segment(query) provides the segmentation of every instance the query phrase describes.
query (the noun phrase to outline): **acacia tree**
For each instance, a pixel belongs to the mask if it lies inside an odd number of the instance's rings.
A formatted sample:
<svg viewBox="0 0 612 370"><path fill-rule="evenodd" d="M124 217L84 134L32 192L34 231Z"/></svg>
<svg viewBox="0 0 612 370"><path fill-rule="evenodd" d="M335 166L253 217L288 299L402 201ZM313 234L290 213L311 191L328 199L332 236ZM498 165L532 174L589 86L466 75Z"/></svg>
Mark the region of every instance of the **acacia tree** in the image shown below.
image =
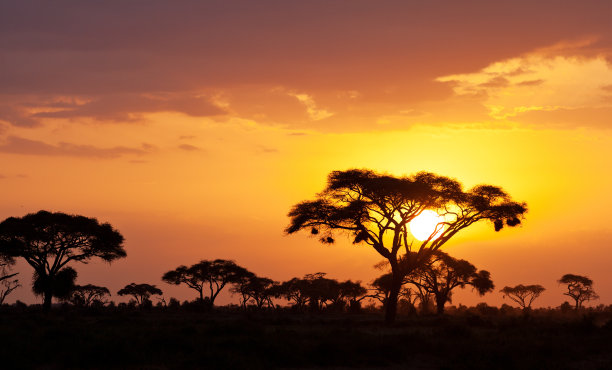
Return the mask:
<svg viewBox="0 0 612 370"><path fill-rule="evenodd" d="M372 247L390 263L392 277L391 286L385 309L385 319L388 324L395 321L398 295L405 276L428 261L432 253L441 247L460 231L479 221L490 221L497 232L505 226L517 226L526 211L526 204L513 201L500 187L485 185L477 186L465 192L460 183L453 179L431 173L421 172L411 176L397 177L375 173L370 170L353 169L345 171L334 171L329 174L326 188L314 200L301 202L293 206L289 213L290 223L285 230L288 235L307 228L314 235L319 235L322 243L333 243L338 232L348 233L353 239L354 244L364 243ZM417 242L409 234L408 223L421 214L425 209L434 210L444 219L426 240ZM406 254L399 254L403 248Z"/></svg>
<svg viewBox="0 0 612 370"><path fill-rule="evenodd" d="M216 298L223 288L228 284L238 282L241 278L251 273L248 270L238 265L233 261L229 260L217 259L213 261L207 260L203 260L189 267L183 266L179 266L174 270L166 272L161 279L167 283L177 285L184 284L198 292L200 301L204 299L204 295L205 287L208 287L209 291L210 304L213 305Z"/></svg>
<svg viewBox="0 0 612 370"><path fill-rule="evenodd" d="M545 291L545 288L540 285L524 285L520 284L514 287L505 286L500 292L504 293L504 297L508 297L515 302L519 304L522 309L526 309L530 308L533 301L541 295L541 293Z"/></svg>
<svg viewBox="0 0 612 370"><path fill-rule="evenodd" d="M441 315L444 311L444 305L451 300L452 291L458 287L463 288L467 285L471 285L481 296L494 289L494 285L490 277L490 273L484 270L478 271L474 265L465 260L454 258L439 250L434 253L432 261L420 268L416 270L406 278L407 282L420 287L435 298L437 313Z"/></svg>
<svg viewBox="0 0 612 370"><path fill-rule="evenodd" d="M86 263L93 258L99 258L109 263L119 258L125 257L126 253L123 247L123 236L108 223L99 223L95 218L42 211L21 217L9 217L0 224L0 255L12 258L21 257L34 268L35 276L42 282L47 284L41 293L44 297L43 310L50 310L53 294L53 287L51 283L55 280L58 274L71 262L77 262Z"/></svg>
<svg viewBox="0 0 612 370"><path fill-rule="evenodd" d="M277 294L273 295L277 298L284 298L288 301L293 302L293 307L298 310L302 310L308 302L308 283L305 279L293 278L289 280L282 283L274 290Z"/></svg>
<svg viewBox="0 0 612 370"><path fill-rule="evenodd" d="M231 290L234 293L241 295L241 305L246 308L248 301L252 300L258 309L260 309L266 304L272 307L272 297L274 296L277 283L271 279L263 277L259 277L252 273L251 273L240 278L235 282Z"/></svg>
<svg viewBox="0 0 612 370"><path fill-rule="evenodd" d="M80 286L82 285L76 285L73 289L69 299L72 303L78 306L91 307L94 303L99 302L103 305L106 301L106 296L110 296L110 292L108 288L102 286L98 286L90 284Z"/></svg>
<svg viewBox="0 0 612 370"><path fill-rule="evenodd" d="M150 301L150 297L153 295L161 295L164 293L154 285L145 284L141 284L131 283L118 291L117 294L121 296L129 295L133 297L138 305L142 307L145 303Z"/></svg>
<svg viewBox="0 0 612 370"><path fill-rule="evenodd" d="M564 274L558 282L561 284L566 284L568 291L563 294L570 297L575 300L575 309L577 310L581 307L584 302L591 300L598 299L599 297L592 288L593 282L592 280L585 276L570 274Z"/></svg>
<svg viewBox="0 0 612 370"><path fill-rule="evenodd" d="M0 305L2 305L8 295L20 286L18 279L12 279L20 273L11 273L10 270L11 266L14 262L14 260L0 256Z"/></svg>

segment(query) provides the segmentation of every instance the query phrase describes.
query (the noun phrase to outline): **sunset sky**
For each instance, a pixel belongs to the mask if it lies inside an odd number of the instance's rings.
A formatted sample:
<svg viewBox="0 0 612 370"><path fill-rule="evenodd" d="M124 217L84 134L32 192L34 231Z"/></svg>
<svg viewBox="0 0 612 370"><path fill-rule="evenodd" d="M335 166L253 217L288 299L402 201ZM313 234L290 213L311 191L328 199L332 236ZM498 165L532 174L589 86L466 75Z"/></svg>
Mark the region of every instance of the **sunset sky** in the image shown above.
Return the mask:
<svg viewBox="0 0 612 370"><path fill-rule="evenodd" d="M110 223L124 235L128 257L109 265L95 260L87 265L75 264L79 283L109 286L115 301L125 301L113 293L130 282L158 284L166 298L194 299L195 291L162 283L161 274L180 265L215 258L231 259L261 275L280 281L321 270L333 278L370 281L381 273L372 266L383 259L370 246L353 246L347 238L327 247L305 234L284 236L289 207L322 191L329 171L361 167L402 176L424 170L455 178L468 187L483 183L503 186L516 200L528 202L529 211L522 226L495 233L490 225L476 225L449 242L443 250L491 272L497 290L481 298L468 290L454 295L453 304L512 304L497 291L507 285L540 284L548 288L534 306L557 306L567 299L557 281L565 272L590 276L601 299L589 305L612 302L612 0L582 1L265 1L6 1L0 5L0 218L24 215L41 209L86 215ZM30 292L31 267L18 263L22 286L6 300L40 301ZM238 302L225 293L220 303Z"/></svg>

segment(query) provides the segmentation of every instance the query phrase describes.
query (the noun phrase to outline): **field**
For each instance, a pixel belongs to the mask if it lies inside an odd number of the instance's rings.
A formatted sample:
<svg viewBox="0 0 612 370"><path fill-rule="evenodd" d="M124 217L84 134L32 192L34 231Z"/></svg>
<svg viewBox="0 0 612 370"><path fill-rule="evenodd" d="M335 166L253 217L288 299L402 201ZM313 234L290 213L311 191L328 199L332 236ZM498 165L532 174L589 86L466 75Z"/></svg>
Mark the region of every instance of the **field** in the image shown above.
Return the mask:
<svg viewBox="0 0 612 370"><path fill-rule="evenodd" d="M0 351L3 369L36 368L42 369L75 368L179 369L190 368L223 369L321 368L461 369L612 369L612 323L605 314L569 315L562 316L535 312L529 315L481 315L465 313L441 317L429 316L402 317L393 327L384 326L380 314L320 314L314 315L285 312L246 313L242 312L189 312L153 309L148 311L132 310L79 311L71 310L55 310L47 315L30 308L22 310L6 309L0 313L1 334Z"/></svg>

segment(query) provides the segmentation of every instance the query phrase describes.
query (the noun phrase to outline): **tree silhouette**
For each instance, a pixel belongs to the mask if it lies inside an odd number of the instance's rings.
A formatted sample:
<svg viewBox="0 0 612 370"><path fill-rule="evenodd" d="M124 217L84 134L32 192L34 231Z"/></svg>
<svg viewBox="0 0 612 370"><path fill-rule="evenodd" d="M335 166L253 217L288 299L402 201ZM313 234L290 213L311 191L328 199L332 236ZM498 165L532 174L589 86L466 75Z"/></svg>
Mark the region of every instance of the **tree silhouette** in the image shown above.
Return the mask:
<svg viewBox="0 0 612 370"><path fill-rule="evenodd" d="M392 273L386 273L373 280L370 285L373 293L369 296L375 299L382 303L384 309L388 303L393 281ZM400 299L401 298L407 299L410 303L414 303L413 296L413 292L408 288L403 285L402 286L398 295Z"/></svg>
<svg viewBox="0 0 612 370"><path fill-rule="evenodd" d="M145 303L150 302L150 297L153 295L161 295L164 293L154 285L144 284L139 284L131 283L123 288L116 293L121 296L129 295L133 297L138 305L142 307Z"/></svg>
<svg viewBox="0 0 612 370"><path fill-rule="evenodd" d="M563 294L570 297L575 300L575 309L577 310L581 307L584 302L591 300L598 299L599 297L592 288L593 282L592 280L585 276L570 274L564 274L558 282L561 284L566 284L568 291Z"/></svg>
<svg viewBox="0 0 612 370"><path fill-rule="evenodd" d="M504 293L504 297L508 297L512 300L519 304L521 308L525 309L530 308L533 301L541 295L541 293L545 291L545 288L540 285L524 285L520 284L514 287L505 286L500 292Z"/></svg>
<svg viewBox="0 0 612 370"><path fill-rule="evenodd" d="M435 298L437 313L440 314L444 313L444 307L446 303L451 301L452 291L458 287L463 288L467 285L471 285L481 296L494 289L494 285L490 277L490 273L484 270L478 271L474 265L465 260L454 258L439 250L434 253L432 260L426 265L416 270L411 274L407 276L407 282L420 287Z"/></svg>
<svg viewBox="0 0 612 370"><path fill-rule="evenodd" d="M288 301L293 302L293 306L297 310L302 310L308 302L308 288L309 282L303 279L293 278L280 284L275 290L276 293L275 298L284 298Z"/></svg>
<svg viewBox="0 0 612 370"><path fill-rule="evenodd" d="M259 277L252 273L250 273L240 277L233 283L234 285L231 290L233 293L241 295L241 305L246 309L248 301L252 300L257 308L260 309L266 304L269 306L273 306L272 299L275 293L276 282L271 279L263 277Z"/></svg>
<svg viewBox="0 0 612 370"><path fill-rule="evenodd" d="M290 223L285 231L289 234L308 228L313 235L319 235L321 243L333 243L338 232L348 233L353 239L354 244L364 243L372 247L390 263L392 277L391 286L385 309L385 319L388 324L395 320L398 296L404 277L427 262L433 252L441 247L461 230L479 221L490 221L497 232L505 226L517 226L526 211L526 204L512 201L508 194L498 187L487 185L477 186L468 191L463 191L460 183L455 180L431 173L421 172L409 177L397 177L379 174L369 170L351 170L330 172L326 188L312 201L303 201L293 206L289 213ZM427 209L434 210L444 218L426 241L418 242L409 236L408 223ZM398 253L403 247L406 253L403 257Z"/></svg>
<svg viewBox="0 0 612 370"><path fill-rule="evenodd" d="M32 289L35 294L46 298L47 293L52 295L50 296L63 300L68 300L75 286L75 282L77 277L77 271L70 267L65 267L53 275L39 275L37 271L34 273Z"/></svg>
<svg viewBox="0 0 612 370"><path fill-rule="evenodd" d="M74 305L80 306L89 307L98 302L99 303L104 304L106 300L105 299L106 296L110 296L110 292L108 288L90 284L81 286L77 285L73 288L72 293L69 299Z"/></svg>
<svg viewBox="0 0 612 370"><path fill-rule="evenodd" d="M44 310L50 309L53 295L52 282L56 280L56 276L71 262L87 263L91 259L96 257L108 262L127 256L123 246L123 236L108 223L100 224L95 218L42 211L33 214L29 214L21 218L11 217L0 223L0 254L11 258L20 257L33 267L37 278L45 286L43 306Z"/></svg>
<svg viewBox="0 0 612 370"><path fill-rule="evenodd" d="M7 296L20 286L18 279L12 279L20 273L11 273L10 271L11 265L15 262L10 258L4 258L0 255L0 305L3 304Z"/></svg>
<svg viewBox="0 0 612 370"><path fill-rule="evenodd" d="M251 273L249 271L230 260L217 259L213 261L207 260L203 260L187 268L186 266L179 266L174 270L166 272L161 279L168 283L177 285L184 284L190 288L196 290L199 294L199 299L203 301L205 287L208 287L209 291L210 304L213 305L216 298L223 288L228 284L236 282L242 277Z"/></svg>

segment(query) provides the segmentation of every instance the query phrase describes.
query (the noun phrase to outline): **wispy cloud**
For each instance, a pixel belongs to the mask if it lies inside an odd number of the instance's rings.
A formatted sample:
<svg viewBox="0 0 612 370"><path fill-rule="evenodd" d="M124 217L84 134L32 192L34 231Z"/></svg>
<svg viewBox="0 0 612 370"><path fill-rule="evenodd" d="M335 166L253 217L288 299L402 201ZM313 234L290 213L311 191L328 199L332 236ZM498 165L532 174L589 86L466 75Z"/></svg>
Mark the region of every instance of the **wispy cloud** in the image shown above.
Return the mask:
<svg viewBox="0 0 612 370"><path fill-rule="evenodd" d="M289 95L294 97L306 107L307 112L310 119L316 121L325 119L330 117L335 114L323 108L318 108L314 100L310 95L303 93L289 93Z"/></svg>
<svg viewBox="0 0 612 370"><path fill-rule="evenodd" d="M142 156L149 153L155 148L149 144L142 144L141 147L132 147L118 146L107 148L103 148L90 145L83 145L65 142L61 142L57 144L49 144L41 141L28 139L15 136L8 136L0 146L0 152L5 153L26 155L49 156L61 156L91 158L115 158L130 155Z"/></svg>

